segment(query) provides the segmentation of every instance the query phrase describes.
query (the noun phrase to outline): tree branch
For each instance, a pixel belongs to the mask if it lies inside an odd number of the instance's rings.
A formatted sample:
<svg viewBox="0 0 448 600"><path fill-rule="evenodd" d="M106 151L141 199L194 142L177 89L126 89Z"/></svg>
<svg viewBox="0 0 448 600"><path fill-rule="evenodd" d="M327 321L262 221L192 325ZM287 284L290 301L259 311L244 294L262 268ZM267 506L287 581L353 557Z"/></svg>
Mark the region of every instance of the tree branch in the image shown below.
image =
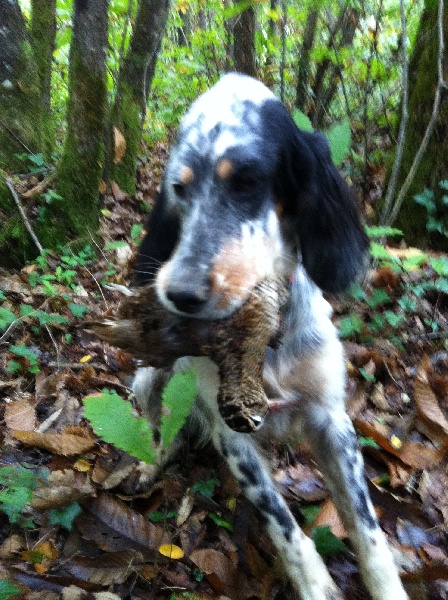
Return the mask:
<svg viewBox="0 0 448 600"><path fill-rule="evenodd" d="M19 197L10 181L6 177L5 181L6 185L10 191L12 196L21 216L23 222L32 239L39 251L39 253L42 253L44 249L34 232L28 219L21 203Z"/></svg>
<svg viewBox="0 0 448 600"><path fill-rule="evenodd" d="M407 24L404 5L404 0L400 0L401 25L402 31L402 87L403 91L402 104L402 112L398 138L396 154L391 175L385 197L385 202L380 221L383 226L388 219L391 211L393 199L395 194L398 176L401 165L405 142L408 119L409 80L408 75L409 67L409 63L407 55L406 41L407 35Z"/></svg>

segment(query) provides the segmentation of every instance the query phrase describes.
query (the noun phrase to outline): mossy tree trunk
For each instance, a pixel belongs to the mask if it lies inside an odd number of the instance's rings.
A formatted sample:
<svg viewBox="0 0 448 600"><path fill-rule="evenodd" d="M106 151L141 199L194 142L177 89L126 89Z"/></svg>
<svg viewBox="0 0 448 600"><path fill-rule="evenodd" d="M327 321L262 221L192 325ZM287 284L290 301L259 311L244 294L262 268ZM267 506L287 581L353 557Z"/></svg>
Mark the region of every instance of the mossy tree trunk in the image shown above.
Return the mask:
<svg viewBox="0 0 448 600"><path fill-rule="evenodd" d="M0 0L0 158L0 168L7 170L16 170L24 168L24 163L17 158L14 154L27 153L37 153L41 151L42 141L42 117L40 107L40 92L38 72L31 45L28 36L24 19L17 0Z"/></svg>
<svg viewBox="0 0 448 600"><path fill-rule="evenodd" d="M83 241L95 234L99 223L100 207L99 188L102 174L104 157L104 135L107 117L107 84L106 73L107 21L108 0L75 0L73 18L73 36L70 49L69 66L69 94L67 116L67 131L62 158L57 170L56 192L61 196L61 200L54 200L47 208L45 217L38 225L37 234L44 247L54 247L58 244L75 239Z"/></svg>
<svg viewBox="0 0 448 600"><path fill-rule="evenodd" d="M109 177L117 183L121 189L131 194L135 192L137 158L139 154L140 144L148 97L157 59L166 25L171 0L140 0L139 7L128 52L120 69L117 94L112 113L112 123L121 133L124 137L126 142L126 150L121 159L115 164L112 151L109 161Z"/></svg>
<svg viewBox="0 0 448 600"><path fill-rule="evenodd" d="M40 105L42 109L43 129L43 147L45 158L50 159L54 144L54 134L53 123L51 115L51 105L50 101L51 91L51 80L52 60L55 47L56 25L56 0L31 0L31 39L40 80Z"/></svg>
<svg viewBox="0 0 448 600"><path fill-rule="evenodd" d="M438 11L437 0L426 0L420 22L419 29L409 66L409 116L402 162L397 187L398 192L410 169L431 117L438 78L438 70L437 65L439 44L438 40L437 17ZM427 210L413 200L414 195L421 193L426 188L434 192L437 208L436 218L443 222L448 228L448 207L441 202L443 193L439 186L439 181L448 180L448 104L445 90L445 97L442 101L440 112L426 151L403 203L397 220L393 225L402 229L408 242L421 247L431 247L435 249L448 250L448 239L437 232L428 232L426 228L427 218ZM448 81L448 11L445 5L443 27L445 46L443 60L444 80Z"/></svg>
<svg viewBox="0 0 448 600"><path fill-rule="evenodd" d="M26 231L10 192L2 180L2 171L10 172L24 172L26 161L19 159L17 155L27 155L40 152L42 147L42 117L38 71L22 13L16 0L0 0L0 176L0 266L18 266L34 248Z"/></svg>

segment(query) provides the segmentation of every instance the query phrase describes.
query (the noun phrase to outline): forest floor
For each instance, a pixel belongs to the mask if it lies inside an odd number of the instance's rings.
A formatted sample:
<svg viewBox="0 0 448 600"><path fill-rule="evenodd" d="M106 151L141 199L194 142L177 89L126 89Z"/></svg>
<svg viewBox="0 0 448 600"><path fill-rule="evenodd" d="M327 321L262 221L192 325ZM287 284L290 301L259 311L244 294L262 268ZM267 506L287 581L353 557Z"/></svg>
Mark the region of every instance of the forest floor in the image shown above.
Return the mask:
<svg viewBox="0 0 448 600"><path fill-rule="evenodd" d="M95 319L117 304L117 294L102 286L103 282L126 284L145 217L144 207L153 203L165 158L163 149L153 154L150 165L142 164L138 196L133 200L115 189L105 199L100 239L78 253L51 254L17 272L0 271L0 599L177 599L286 600L293 596L258 518L217 454L209 447L186 452L146 488L141 488L142 466L138 460L95 436L83 414L83 398L106 388L127 399L135 363L130 355L104 344L81 326L84 320ZM376 510L412 600L448 600L448 340L448 256L406 248L403 244L390 248L375 246L376 260L364 288L359 287L345 299L332 302L348 356L348 410L358 433L366 464L366 474ZM323 481L305 444L273 449L270 460L276 482L305 531L312 536L347 600L363 600L367 595L360 583L356 560ZM172 557L163 556L167 544L171 544ZM37 178L28 180L29 187L39 184Z"/></svg>

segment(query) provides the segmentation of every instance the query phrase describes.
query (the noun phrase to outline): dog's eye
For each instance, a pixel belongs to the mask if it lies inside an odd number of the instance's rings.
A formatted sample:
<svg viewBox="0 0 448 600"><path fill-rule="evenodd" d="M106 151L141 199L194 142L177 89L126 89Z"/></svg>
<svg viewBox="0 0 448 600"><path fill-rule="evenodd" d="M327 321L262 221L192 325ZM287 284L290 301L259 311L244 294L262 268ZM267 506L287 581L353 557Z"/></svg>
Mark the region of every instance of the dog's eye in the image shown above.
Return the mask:
<svg viewBox="0 0 448 600"><path fill-rule="evenodd" d="M179 198L184 198L186 195L186 185L182 183L173 183L173 186L172 186L175 193Z"/></svg>
<svg viewBox="0 0 448 600"><path fill-rule="evenodd" d="M232 188L238 193L248 193L252 192L255 188L257 184L257 180L253 177L247 175L243 175L239 176L237 175L232 178Z"/></svg>

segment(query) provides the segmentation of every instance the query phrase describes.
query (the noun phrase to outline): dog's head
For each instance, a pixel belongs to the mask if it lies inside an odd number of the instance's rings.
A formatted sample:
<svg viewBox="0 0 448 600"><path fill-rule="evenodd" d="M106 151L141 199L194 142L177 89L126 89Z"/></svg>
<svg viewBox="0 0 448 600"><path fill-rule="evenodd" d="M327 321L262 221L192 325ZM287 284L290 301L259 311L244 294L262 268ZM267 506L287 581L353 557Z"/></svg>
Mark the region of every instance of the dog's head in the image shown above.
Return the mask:
<svg viewBox="0 0 448 600"><path fill-rule="evenodd" d="M323 290L335 293L346 288L355 277L362 263L367 242L350 191L333 164L325 137L319 133L310 134L299 130L279 100L260 82L243 75L228 74L194 103L182 122L177 143L172 151L163 182L160 196L150 216L147 235L139 253L137 281L142 284L154 277L160 301L169 309L201 318L218 318L226 316L240 306L258 283L267 276L292 274L299 252L310 278Z"/></svg>

